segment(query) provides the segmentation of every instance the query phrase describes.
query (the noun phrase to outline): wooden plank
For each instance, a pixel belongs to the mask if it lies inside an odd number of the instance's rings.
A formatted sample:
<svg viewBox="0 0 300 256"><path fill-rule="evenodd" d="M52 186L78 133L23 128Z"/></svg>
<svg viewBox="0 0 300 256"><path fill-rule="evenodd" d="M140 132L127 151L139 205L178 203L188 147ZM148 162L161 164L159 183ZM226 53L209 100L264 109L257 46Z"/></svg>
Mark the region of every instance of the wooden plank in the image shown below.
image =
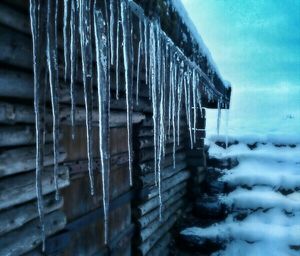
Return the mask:
<svg viewBox="0 0 300 256"><path fill-rule="evenodd" d="M138 249L141 255L146 255L158 240L165 234L169 231L174 224L177 218L177 216L175 215L173 215L164 223L158 231L153 234L142 244L138 247Z"/></svg>
<svg viewBox="0 0 300 256"><path fill-rule="evenodd" d="M30 146L28 147L21 147L13 149L5 150L0 153L0 177L6 176L18 173L25 172L35 169L36 165L36 161L35 154L36 149L35 146ZM48 166L53 165L53 148L52 144L46 144L44 150L44 166ZM66 158L66 152L60 147L58 157L58 161L59 163L63 162Z"/></svg>
<svg viewBox="0 0 300 256"><path fill-rule="evenodd" d="M38 217L37 202L38 201L34 200L25 204L19 205L0 212L0 235L16 229L22 226L26 223ZM57 210L62 207L63 203L63 197L56 201L54 194L50 194L45 197L44 202L44 213L46 214Z"/></svg>
<svg viewBox="0 0 300 256"><path fill-rule="evenodd" d="M110 123L110 127L119 127L126 126L127 120L126 111L110 111L110 117L109 121ZM70 107L63 106L60 110L60 117L62 122L65 123L69 124L71 123L70 112L71 114ZM76 122L80 124L85 124L85 120L86 118L85 113L85 109L83 108L77 107L76 110ZM132 123L135 124L141 122L145 117L145 115L141 113L133 112L132 115ZM99 115L97 110L93 110L92 115L93 113L93 122L94 126L98 126L99 124L98 123Z"/></svg>
<svg viewBox="0 0 300 256"><path fill-rule="evenodd" d="M137 218L137 223L140 229L144 228L157 218L159 215L159 208L157 208L152 211L142 216L138 219ZM164 209L168 209L169 207L173 207L173 204L179 204L179 202L183 202L182 197L186 194L181 191L177 193L172 197L165 202L164 203Z"/></svg>
<svg viewBox="0 0 300 256"><path fill-rule="evenodd" d="M175 169L173 165L168 166L168 167L161 170L161 179L163 180L169 178L185 168L187 166L185 162L180 162L176 164ZM155 180L154 169L151 173L144 176L139 176L139 185L143 187L155 185Z"/></svg>
<svg viewBox="0 0 300 256"><path fill-rule="evenodd" d="M21 255L35 248L42 242L41 235L40 224L39 219L35 219L18 229L0 238L0 255ZM55 233L64 228L66 221L65 215L61 211L56 211L45 216L45 231L47 237Z"/></svg>
<svg viewBox="0 0 300 256"><path fill-rule="evenodd" d="M140 150L138 153L138 159L140 163L146 161L153 160L154 158L154 148L145 148L147 149ZM167 145L165 149L165 154L169 154L173 152L173 145ZM183 150L185 147L185 146L181 144L182 145L176 145L175 150L177 151L175 152Z"/></svg>
<svg viewBox="0 0 300 256"><path fill-rule="evenodd" d="M0 25L0 62L8 64L29 70L32 70L33 65L32 64L32 45L31 38L21 33L17 33L13 30L2 25Z"/></svg>
<svg viewBox="0 0 300 256"><path fill-rule="evenodd" d="M152 198L149 200L138 206L137 207L137 212L138 216L142 216L159 206L159 199L157 195L156 197ZM183 184L177 186L166 191L162 193L162 202L164 202L166 201L177 193L181 191L185 191L186 184L183 183Z"/></svg>
<svg viewBox="0 0 300 256"><path fill-rule="evenodd" d="M139 231L139 237L141 240L141 242L143 242L156 232L163 224L165 222L173 215L176 213L181 211L181 209L179 209L183 206L183 202L179 200L179 204L177 204L175 203L172 207L165 209L163 213L162 214L162 219L157 218L146 227Z"/></svg>
<svg viewBox="0 0 300 256"><path fill-rule="evenodd" d="M153 173L154 167L154 159L144 162L139 162L138 165L138 174L136 175L143 175L141 176L151 173ZM165 158L162 164L162 167L165 168L173 164L173 155L172 153L170 154L166 154ZM186 155L184 151L180 151L182 152L176 152L176 160L175 158L176 164L182 161L185 161Z"/></svg>
<svg viewBox="0 0 300 256"><path fill-rule="evenodd" d="M23 203L36 198L35 176L35 172L31 172L29 173L23 174L15 176L0 180L0 210ZM42 174L42 180L43 194L47 194L52 192L55 190L53 172L53 167L47 167ZM59 170L58 185L60 189L69 185L69 176L67 167L60 167Z"/></svg>
<svg viewBox="0 0 300 256"><path fill-rule="evenodd" d="M18 146L34 144L35 142L35 130L34 126L24 125L17 125L13 126L0 126L0 147L9 146ZM46 130L45 141L46 143L52 141L52 133Z"/></svg>
<svg viewBox="0 0 300 256"><path fill-rule="evenodd" d="M182 172L181 172L174 176L162 182L162 191L165 191L172 188L185 181L190 177L190 172L186 171ZM149 199L150 199L158 195L158 190L156 186L153 186L149 191L147 197Z"/></svg>
<svg viewBox="0 0 300 256"><path fill-rule="evenodd" d="M2 24L10 27L18 31L23 32L29 34L30 32L30 28L29 17L25 15L25 14L21 12L16 10L16 9L2 3L0 5L0 24Z"/></svg>
<svg viewBox="0 0 300 256"><path fill-rule="evenodd" d="M159 240L151 249L147 254L147 256L167 255L170 255L167 252L169 244L170 244L171 240L171 234L169 233L167 233L160 239Z"/></svg>
<svg viewBox="0 0 300 256"><path fill-rule="evenodd" d="M21 123L35 123L35 116L33 106L0 102L0 123L10 124ZM110 111L110 127L126 126L126 111ZM71 110L69 106L64 105L60 107L60 119L62 123L67 124L71 124L71 117L70 119ZM81 107L76 107L76 124L85 124L85 109ZM133 124L141 122L145 118L145 114L134 112L132 114L132 120ZM93 112L93 124L98 127L98 117L99 119L98 111L94 109ZM47 109L46 112L45 121L48 122L52 121L52 114L50 109Z"/></svg>

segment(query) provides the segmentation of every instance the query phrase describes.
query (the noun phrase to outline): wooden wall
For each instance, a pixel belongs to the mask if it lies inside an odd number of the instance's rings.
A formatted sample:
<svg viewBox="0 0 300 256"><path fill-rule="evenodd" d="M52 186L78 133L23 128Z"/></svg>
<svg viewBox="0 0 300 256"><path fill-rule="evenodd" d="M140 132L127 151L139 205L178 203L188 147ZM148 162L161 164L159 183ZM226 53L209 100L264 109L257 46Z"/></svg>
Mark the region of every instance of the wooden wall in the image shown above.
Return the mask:
<svg viewBox="0 0 300 256"><path fill-rule="evenodd" d="M162 171L162 188L163 216L160 222L159 217L158 191L154 181L153 136L152 109L148 96L148 90L141 75L141 88L139 98L139 105L134 104L133 115L134 183L132 189L129 183L126 120L126 109L124 95L124 80L121 73L121 99L117 101L113 99L111 103L110 143L111 163L110 188L109 245L104 247L103 238L103 217L101 183L98 166L99 166L97 123L95 122L94 133L96 188L95 196L90 195L88 174L84 117L84 106L82 85L79 77L78 84L76 139L72 140L69 114L70 104L68 82L64 82L60 64L61 134L59 157L60 162L59 185L61 197L59 201L54 200L53 167L51 127L51 113L49 101L46 105L46 123L43 183L46 217L46 255L101 255L105 254L120 255L166 255L171 237L169 231L187 205L190 183L197 187L202 174L205 161L203 157L203 143L205 123L205 115L197 124L197 147L190 151L186 120L182 116L181 127L181 143L176 148L176 168L173 168L173 142L171 138L167 140L166 155ZM41 248L40 225L38 216L35 186L35 140L33 100L32 46L29 26L28 1L10 0L0 2L0 255L42 255ZM112 81L112 95L116 86Z"/></svg>

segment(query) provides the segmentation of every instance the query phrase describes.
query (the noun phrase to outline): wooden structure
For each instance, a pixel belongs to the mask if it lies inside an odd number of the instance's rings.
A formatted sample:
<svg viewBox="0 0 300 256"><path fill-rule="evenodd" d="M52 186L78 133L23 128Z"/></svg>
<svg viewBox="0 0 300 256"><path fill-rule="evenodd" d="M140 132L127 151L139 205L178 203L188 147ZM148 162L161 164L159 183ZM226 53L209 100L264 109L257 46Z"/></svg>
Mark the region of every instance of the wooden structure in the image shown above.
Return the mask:
<svg viewBox="0 0 300 256"><path fill-rule="evenodd" d="M60 75L60 97L61 101L60 118L62 125L59 155L60 169L59 176L60 200L54 200L52 137L51 138L51 112L50 105L45 105L46 123L44 162L45 168L42 181L45 198L46 246L45 255L100 255L104 254L123 255L139 254L144 255L165 255L170 237L169 230L187 204L188 184L198 184L205 167L205 160L203 150L203 139L205 135L205 111L197 123L196 146L190 151L185 117L181 122L181 142L176 149L176 167L173 169L172 146L171 138L167 140L166 155L162 172L162 185L163 219L159 221L158 191L154 181L153 133L152 110L149 101L148 89L142 75L139 99L139 105L133 104L133 124L134 178L133 187L130 187L128 172L128 154L126 124L126 107L124 94L124 78L121 73L120 82L121 99L111 101L110 136L111 169L110 186L109 244L104 246L103 237L103 210L100 202L102 198L100 174L96 176L96 196L90 196L87 166L87 158L84 119L84 103L81 80L76 84L78 91L77 107L76 139L72 141L70 125L70 98L68 90L68 83L63 81L63 75ZM14 0L5 0L0 2L0 255L42 255L41 246L40 225L38 216L35 187L35 140L33 98L32 46L28 13L30 1ZM156 14L160 17L162 28L187 56L198 56L196 61L206 74L208 72L209 60L202 55L199 47L193 47L188 43L182 43L181 37L183 31L195 46L197 42L182 21L180 16L172 7L170 1L137 1L149 16ZM213 73L217 91L226 98L230 98L230 90L226 89L217 73ZM216 108L216 101L209 102L204 96L202 105ZM94 148L98 147L97 123L95 122ZM95 155L94 161L97 169L100 155ZM116 85L112 82L112 95ZM113 67L110 73L114 74ZM169 8L168 12L163 8ZM173 26L174 22L179 25Z"/></svg>

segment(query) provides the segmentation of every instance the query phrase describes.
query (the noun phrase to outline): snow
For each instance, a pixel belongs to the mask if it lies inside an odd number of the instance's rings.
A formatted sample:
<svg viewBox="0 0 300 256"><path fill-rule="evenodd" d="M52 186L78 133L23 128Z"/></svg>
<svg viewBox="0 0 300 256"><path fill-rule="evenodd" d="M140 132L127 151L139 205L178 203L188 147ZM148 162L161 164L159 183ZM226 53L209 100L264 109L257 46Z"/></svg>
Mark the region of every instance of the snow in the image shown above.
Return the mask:
<svg viewBox="0 0 300 256"><path fill-rule="evenodd" d="M262 87L244 88L242 86L233 88L232 93L229 113L230 117L228 131L228 138L229 142L233 142L237 140L246 143L252 144L256 142L271 142L275 144L300 144L300 86L285 84L274 85ZM220 129L220 137L215 132L216 128L217 110L206 110L207 121L206 128L208 141L224 140L226 136L226 131L225 122L222 123Z"/></svg>
<svg viewBox="0 0 300 256"><path fill-rule="evenodd" d="M232 97L231 108L225 115L230 115L230 120L221 122L220 129L220 135L216 134L218 110L207 110L206 114L207 118L206 132L208 136L206 143L209 147L209 156L220 160L237 159L238 165L228 170L222 170L222 175L219 179L228 185L230 193L219 195L219 199L226 207L229 213L225 220L207 228L194 227L184 230L181 234L193 234L199 238L208 238L215 241L225 241L225 248L212 255L233 256L245 255L254 256L273 255L277 256L290 255L299 255L299 252L291 248L299 246L300 228L299 224L300 218L300 124L299 120L300 116L300 88L279 86L280 87L242 89L234 88ZM246 217L240 221L240 212ZM223 142L222 148L215 142ZM228 147L224 146L228 141Z"/></svg>
<svg viewBox="0 0 300 256"><path fill-rule="evenodd" d="M225 182L232 186L244 185L247 186L262 185L271 186L274 190L283 189L291 189L295 188L300 187L300 171L299 173L300 166L289 162L280 162L279 164L277 159L269 159L252 158L248 159L243 159L238 166L228 171L226 171L224 176L219 179Z"/></svg>

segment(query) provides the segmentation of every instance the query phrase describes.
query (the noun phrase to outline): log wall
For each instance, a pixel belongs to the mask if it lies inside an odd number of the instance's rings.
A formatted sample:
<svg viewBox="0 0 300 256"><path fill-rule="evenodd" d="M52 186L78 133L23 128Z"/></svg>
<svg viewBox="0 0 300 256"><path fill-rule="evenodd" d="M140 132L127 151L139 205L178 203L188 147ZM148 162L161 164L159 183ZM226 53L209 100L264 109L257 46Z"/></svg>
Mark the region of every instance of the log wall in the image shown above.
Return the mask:
<svg viewBox="0 0 300 256"><path fill-rule="evenodd" d="M77 110L76 139L72 140L70 122L70 109L69 84L62 79L62 68L60 65L60 117L61 125L59 159L60 163L59 180L60 200L56 201L54 195L51 108L46 94L45 139L43 189L45 204L46 238L46 251L42 253L39 221L35 188L35 134L34 125L33 92L32 48L28 12L28 1L17 0L7 1L0 2L0 255L110 255L167 255L171 235L169 231L186 207L189 199L193 192L188 187L197 187L201 181L205 163L203 155L203 139L205 135L205 115L198 120L196 135L197 141L195 149L190 149L188 133L185 117L181 120L180 145L176 145L176 167L173 169L173 138L167 138L166 154L162 170L162 219L159 221L159 207L158 192L154 177L154 163L152 111L143 75L141 75L139 101L133 108L133 118L134 182L131 188L129 183L126 120L126 107L124 93L124 80L121 72L120 79L120 101L111 100L110 141L111 164L110 187L109 243L105 247L103 236L103 218L101 181L99 170L97 115L96 106L94 112L94 158L96 191L95 196L90 196L86 147L86 139L83 92L81 78L77 82ZM112 96L116 86L112 80Z"/></svg>

